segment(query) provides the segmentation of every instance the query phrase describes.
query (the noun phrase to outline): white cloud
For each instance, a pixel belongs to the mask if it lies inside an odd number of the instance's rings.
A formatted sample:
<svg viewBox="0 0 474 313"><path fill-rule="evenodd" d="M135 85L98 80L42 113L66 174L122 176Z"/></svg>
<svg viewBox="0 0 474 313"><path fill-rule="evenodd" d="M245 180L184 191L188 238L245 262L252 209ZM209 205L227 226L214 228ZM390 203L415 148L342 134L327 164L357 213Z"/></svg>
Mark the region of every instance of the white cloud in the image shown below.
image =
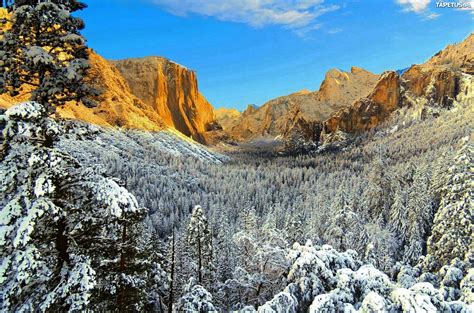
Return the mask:
<svg viewBox="0 0 474 313"><path fill-rule="evenodd" d="M428 13L425 15L425 19L428 20L432 20L437 19L440 15L441 14L433 13Z"/></svg>
<svg viewBox="0 0 474 313"><path fill-rule="evenodd" d="M404 11L407 12L413 12L421 16L423 20L434 20L441 16L440 14L431 12L429 9L429 6L431 2L431 0L396 0L396 2L400 5L404 7Z"/></svg>
<svg viewBox="0 0 474 313"><path fill-rule="evenodd" d="M183 16L191 14L213 17L220 20L225 21L244 23L253 27L263 27L269 25L279 25L293 30L300 35L319 27L315 20L323 14L339 9L338 5L329 5L325 4L325 0L177 0L150 0L172 14Z"/></svg>
<svg viewBox="0 0 474 313"><path fill-rule="evenodd" d="M343 31L343 29L341 28L331 28L333 29L329 29L327 32L330 34L337 34Z"/></svg>
<svg viewBox="0 0 474 313"><path fill-rule="evenodd" d="M414 12L419 13L424 12L430 4L431 0L396 0L396 2L404 7L406 11Z"/></svg>

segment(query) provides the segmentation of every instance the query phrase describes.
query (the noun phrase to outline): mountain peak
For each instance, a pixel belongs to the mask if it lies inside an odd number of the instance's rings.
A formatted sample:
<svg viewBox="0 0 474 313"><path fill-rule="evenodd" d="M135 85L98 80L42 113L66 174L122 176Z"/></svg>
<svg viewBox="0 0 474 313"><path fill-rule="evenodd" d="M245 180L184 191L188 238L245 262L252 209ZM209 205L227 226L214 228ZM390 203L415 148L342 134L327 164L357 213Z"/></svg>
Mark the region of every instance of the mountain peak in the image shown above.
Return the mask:
<svg viewBox="0 0 474 313"><path fill-rule="evenodd" d="M119 59L121 60L112 60L108 61L115 65L120 64L128 63L133 64L131 63L140 64L145 64L152 63L150 64L168 65L172 65L191 71L186 67L165 57L159 56L144 56L146 57Z"/></svg>

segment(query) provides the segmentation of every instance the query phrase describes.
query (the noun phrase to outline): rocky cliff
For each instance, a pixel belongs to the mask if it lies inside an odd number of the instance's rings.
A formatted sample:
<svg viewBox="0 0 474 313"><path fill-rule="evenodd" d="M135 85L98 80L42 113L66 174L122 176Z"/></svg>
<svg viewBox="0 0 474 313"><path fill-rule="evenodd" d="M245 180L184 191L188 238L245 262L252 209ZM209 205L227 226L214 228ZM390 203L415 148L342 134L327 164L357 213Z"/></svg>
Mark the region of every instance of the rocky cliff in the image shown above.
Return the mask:
<svg viewBox="0 0 474 313"><path fill-rule="evenodd" d="M95 53L90 53L90 60L91 67L88 73L87 81L101 91L100 96L95 99L98 104L95 108L89 109L81 105L71 104L64 107L59 110L60 115L64 117L78 119L101 125L107 125L146 130L159 130L166 127L162 117L154 110L148 107L141 99L134 95L126 81L116 67Z"/></svg>
<svg viewBox="0 0 474 313"><path fill-rule="evenodd" d="M214 110L210 103L205 99L199 91L195 72L168 60L160 57L148 57L137 59L129 59L111 62L120 72L127 82L133 94L137 96L145 105L148 110L155 111L163 120L165 124L176 129L184 134L202 142L208 141L205 133L218 127L215 122Z"/></svg>
<svg viewBox="0 0 474 313"><path fill-rule="evenodd" d="M215 118L217 122L221 125L224 130L227 130L235 126L234 123L241 115L241 114L242 113L235 109L233 109L219 108L214 111L215 113Z"/></svg>
<svg viewBox="0 0 474 313"><path fill-rule="evenodd" d="M435 108L450 108L460 93L464 92L467 87L462 81L467 76L474 74L474 34L471 34L462 42L455 45L451 45L439 52L425 63L420 65L413 65L400 76L395 72L388 72L384 74L369 95L356 101L349 107L342 109L335 113L323 123L323 136L340 131L351 133L363 131L374 128L388 119L394 111L401 107L418 107L421 119Z"/></svg>
<svg viewBox="0 0 474 313"><path fill-rule="evenodd" d="M97 54L90 51L90 69L86 80L101 91L101 95L95 99L98 106L91 109L75 103L70 103L64 107L58 109L59 115L65 118L77 119L103 126L116 126L136 129L157 131L169 127L174 128L186 135L202 143L212 141L212 131L220 127L215 121L213 106L199 93L195 73L164 58L155 57L117 61L107 61ZM7 108L13 104L28 99L28 93L20 97L14 98L4 95L0 95L0 107Z"/></svg>
<svg viewBox="0 0 474 313"><path fill-rule="evenodd" d="M330 117L332 113L351 104L357 99L368 94L378 80L378 76L360 68L353 67L350 72L333 69L327 72L319 90L313 92L306 90L301 91L269 101L262 106L256 109L252 108L248 109L231 123L228 124L235 126L228 129L230 136L238 140L245 140L254 139L260 137L274 137L284 135L295 119L294 112L298 112L298 120L304 119L311 125L315 122L320 122Z"/></svg>
<svg viewBox="0 0 474 313"><path fill-rule="evenodd" d="M396 72L388 72L383 74L371 93L366 97L359 99L349 107L342 109L335 113L323 123L323 129L325 133L332 133L338 130L346 132L352 132L366 130L374 127L384 120L395 110L400 106L400 79Z"/></svg>
<svg viewBox="0 0 474 313"><path fill-rule="evenodd" d="M441 67L448 68L456 70L469 74L474 75L474 33L471 33L464 41L453 45L449 45L444 49L440 51L424 64L424 67Z"/></svg>

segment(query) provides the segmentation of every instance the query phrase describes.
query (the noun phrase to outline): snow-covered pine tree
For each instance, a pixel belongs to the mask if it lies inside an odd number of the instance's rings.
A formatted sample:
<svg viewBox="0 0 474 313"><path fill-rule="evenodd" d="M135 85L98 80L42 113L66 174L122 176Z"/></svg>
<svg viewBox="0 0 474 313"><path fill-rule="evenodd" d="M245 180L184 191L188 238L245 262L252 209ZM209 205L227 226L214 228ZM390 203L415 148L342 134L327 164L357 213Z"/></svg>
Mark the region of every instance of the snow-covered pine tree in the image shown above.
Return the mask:
<svg viewBox="0 0 474 313"><path fill-rule="evenodd" d="M421 255L425 254L426 250L426 240L430 230L433 217L433 197L431 196L429 182L429 173L427 167L419 167L415 173L413 180L413 184L409 192L407 206L408 227L407 238L407 246L404 252L403 258L405 262L412 264L416 263Z"/></svg>
<svg viewBox="0 0 474 313"><path fill-rule="evenodd" d="M394 197L390 211L390 230L395 233L400 243L400 246L404 246L407 239L408 227L408 214L407 210L408 202L408 193L405 186L398 182L394 186Z"/></svg>
<svg viewBox="0 0 474 313"><path fill-rule="evenodd" d="M214 251L214 255L213 259L215 260L216 276L218 281L224 282L232 277L232 273L235 267L235 258L233 248L232 236L233 232L229 225L231 224L227 218L223 218L221 221L219 229L218 228L217 236L213 238L214 242L213 246L215 247Z"/></svg>
<svg viewBox="0 0 474 313"><path fill-rule="evenodd" d="M79 18L72 16L71 12L86 7L83 3L75 0L63 1L57 1L24 1L15 6L10 19L2 23L10 23L10 27L4 33L0 42L0 93L8 93L13 96L21 94L30 94L30 99L45 105L49 113L54 112L56 106L63 105L69 101L80 102L88 106L94 105L90 98L98 92L85 83L84 76L88 68L88 53L84 38L80 35L80 30L84 28L84 22Z"/></svg>
<svg viewBox="0 0 474 313"><path fill-rule="evenodd" d="M73 203L69 204L68 199L84 196L87 192L68 187L81 183L72 178L77 171L78 165L75 160L55 149L46 147L42 144L58 133L57 128L47 124L45 108L39 104L31 102L10 108L2 117L6 125L3 131L3 138L8 140L10 148L4 154L0 164L1 198L0 202L1 212L1 269L0 273L2 296L1 307L3 311L15 311L20 310L31 311L35 309L66 308L78 309L86 307L90 301L92 288L97 284L90 258L81 251L77 251L76 241L70 241L71 232L75 235L80 232L81 224L66 230L66 216L73 222L79 213ZM70 189L78 194L69 194Z"/></svg>
<svg viewBox="0 0 474 313"><path fill-rule="evenodd" d="M338 193L332 204L331 209L334 214L330 222L330 225L326 235L326 240L335 247L344 251L348 249L355 249L354 245L357 241L355 237L359 234L354 233L358 222L358 218L357 214L353 212L349 197L342 188L338 192Z"/></svg>
<svg viewBox="0 0 474 313"><path fill-rule="evenodd" d="M185 294L180 298L177 304L177 312L184 312L188 313L195 312L203 313L208 312L217 312L216 308L214 307L212 295L203 287L199 285L194 285L189 288L189 290L185 290Z"/></svg>
<svg viewBox="0 0 474 313"><path fill-rule="evenodd" d="M174 269L172 285L172 290L173 304L184 294L186 284L188 284L190 278L193 278L196 269L195 265L193 252L192 252L187 243L186 229L186 225L183 225L183 227L174 229L174 235L175 239L174 246ZM171 249L168 249L168 259L167 263L169 268L168 273L170 273ZM168 298L168 304L170 299Z"/></svg>
<svg viewBox="0 0 474 313"><path fill-rule="evenodd" d="M84 310L91 307L98 308L117 307L118 291L130 291L134 288L122 282L143 282L153 262L137 261L138 257L148 257L137 242L134 230L146 210L139 206L134 196L112 179L107 178L96 168L84 167L75 159L53 146L45 145L46 140L54 142L61 129L55 121L47 118L48 112L44 106L35 102L27 102L11 108L1 117L6 125L2 137L8 140L9 146L0 163L1 190L0 205L0 232L1 260L0 281L2 293L1 309L7 311L68 311ZM148 303L146 296L148 289L134 290L136 296L127 305L143 309ZM124 225L128 227L128 234L123 238ZM119 266L121 259L125 266ZM162 285L154 280L155 285Z"/></svg>
<svg viewBox="0 0 474 313"><path fill-rule="evenodd" d="M186 237L187 244L191 251L195 263L197 279L199 285L205 285L209 280L210 271L212 268L212 238L207 219L203 211L202 207L198 205L194 207L188 226Z"/></svg>
<svg viewBox="0 0 474 313"><path fill-rule="evenodd" d="M215 304L223 310L232 310L232 297L228 296L229 286L225 284L232 279L234 270L236 266L236 254L234 250L234 244L232 240L232 233L229 226L230 224L225 218L226 222L221 225L218 233L214 240L214 255L216 283L212 286L211 291L215 296Z"/></svg>
<svg viewBox="0 0 474 313"><path fill-rule="evenodd" d="M118 234L116 234L116 243L102 248L102 253L107 257L100 265L100 274L104 275L104 280L107 284L100 290L101 301L95 305L95 309L110 311L114 310L125 311L141 311L145 310L164 311L164 298L168 290L168 276L163 267L163 259L161 242L154 231L147 228L143 222L144 214L132 214L124 211L120 218L114 222L118 225ZM103 259L103 256L98 256L98 259Z"/></svg>
<svg viewBox="0 0 474 313"><path fill-rule="evenodd" d="M245 225L252 225L256 218L253 210L245 210L240 217L243 229L234 235L234 243L236 248L237 260L237 266L233 274L233 278L226 282L227 288L231 294L240 295L240 305L245 305L251 304L256 306L265 302L285 284L283 276L287 268L287 263L285 259L285 252L288 245L286 238L285 233L276 228L275 217L273 213L268 214L266 219L261 227L245 227ZM239 305L235 300L233 305Z"/></svg>
<svg viewBox="0 0 474 313"><path fill-rule="evenodd" d="M252 233L256 229L258 222L258 218L255 211L255 208L247 207L249 208L244 209L242 213L239 216L239 222L240 230L248 233Z"/></svg>
<svg viewBox="0 0 474 313"><path fill-rule="evenodd" d="M387 171L391 168L387 165L387 158L385 150L385 147L380 147L374 160L370 166L371 170L368 176L368 183L367 187L364 191L362 205L367 212L367 213L373 220L378 219L384 221L388 220L389 211L391 204L391 173Z"/></svg>
<svg viewBox="0 0 474 313"><path fill-rule="evenodd" d="M445 173L444 184L438 192L441 200L433 222L432 233L428 240L427 248L428 254L433 256L438 263L438 268L443 264L450 264L451 261L457 258L461 260L472 258L473 236L472 236L474 216L474 194L473 189L474 175L473 162L474 148L470 138L466 137L461 142L453 160L452 164Z"/></svg>
<svg viewBox="0 0 474 313"><path fill-rule="evenodd" d="M393 233L375 221L371 223L366 223L362 232L366 234L367 238L367 243L364 250L361 251L365 258L364 261L373 265L380 269L388 272L395 263L395 257L398 253L399 244Z"/></svg>
<svg viewBox="0 0 474 313"><path fill-rule="evenodd" d="M142 291L144 294L141 298L144 304L142 310L157 312L164 312L167 304L165 300L169 294L170 286L170 281L166 266L167 262L165 255L167 251L165 243L160 239L157 231L143 223L143 221L139 221L136 225L128 225L133 232L129 237L128 247L135 249L135 254L127 256L128 261L126 264L126 272L131 273L135 272L142 277L146 284ZM135 289L138 286L130 286ZM129 286L125 285L130 291Z"/></svg>
<svg viewBox="0 0 474 313"><path fill-rule="evenodd" d="M176 272L175 274L176 264L176 248L175 231L173 228L172 233L170 240L168 252L168 261L167 263L169 270L168 269L169 275L169 291L167 301L167 305L168 313L172 313L173 312L173 308L175 293L174 295L175 282L175 278Z"/></svg>
<svg viewBox="0 0 474 313"><path fill-rule="evenodd" d="M129 192L115 181L107 178L94 168L83 168L79 162L54 147L56 136L60 133L58 125L46 117L68 101L75 101L90 105L88 97L95 92L84 83L84 75L88 67L87 50L79 30L83 28L83 22L69 13L85 7L80 1L24 1L16 3L10 20L11 26L2 36L0 50L0 92L7 92L14 96L27 91L36 102L25 103L8 110L5 115L6 127L3 132L2 161L2 175L6 174L2 190L2 215L7 216L2 221L2 270L3 308L7 310L80 310L88 307L101 308L140 309L149 305L148 291L161 284L161 268L144 251L144 244L139 242L137 234L143 232L139 223L146 212ZM149 279L147 274L152 274L155 278Z"/></svg>
<svg viewBox="0 0 474 313"><path fill-rule="evenodd" d="M307 238L305 232L305 219L302 212L294 212L297 210L293 210L287 217L285 225L287 235L287 239L290 244L291 245L296 242L303 244Z"/></svg>

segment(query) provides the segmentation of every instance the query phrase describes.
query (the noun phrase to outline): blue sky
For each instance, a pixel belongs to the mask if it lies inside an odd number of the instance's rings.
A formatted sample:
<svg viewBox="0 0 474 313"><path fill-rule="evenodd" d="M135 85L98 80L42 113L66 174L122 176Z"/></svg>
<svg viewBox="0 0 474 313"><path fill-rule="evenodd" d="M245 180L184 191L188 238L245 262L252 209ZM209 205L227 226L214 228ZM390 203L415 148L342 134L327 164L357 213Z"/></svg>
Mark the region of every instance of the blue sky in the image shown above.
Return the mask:
<svg viewBox="0 0 474 313"><path fill-rule="evenodd" d="M304 89L317 90L327 70L334 68L349 70L351 66L358 66L376 73L391 69L401 69L416 63L421 63L448 44L462 41L474 28L474 11L449 8L436 8L435 1L423 0L196 0L85 0L89 7L79 14L86 22L84 33L90 47L106 58L117 59L154 55L166 57L197 72L200 90L215 107L232 107L242 110L249 104L261 105L270 99Z"/></svg>

